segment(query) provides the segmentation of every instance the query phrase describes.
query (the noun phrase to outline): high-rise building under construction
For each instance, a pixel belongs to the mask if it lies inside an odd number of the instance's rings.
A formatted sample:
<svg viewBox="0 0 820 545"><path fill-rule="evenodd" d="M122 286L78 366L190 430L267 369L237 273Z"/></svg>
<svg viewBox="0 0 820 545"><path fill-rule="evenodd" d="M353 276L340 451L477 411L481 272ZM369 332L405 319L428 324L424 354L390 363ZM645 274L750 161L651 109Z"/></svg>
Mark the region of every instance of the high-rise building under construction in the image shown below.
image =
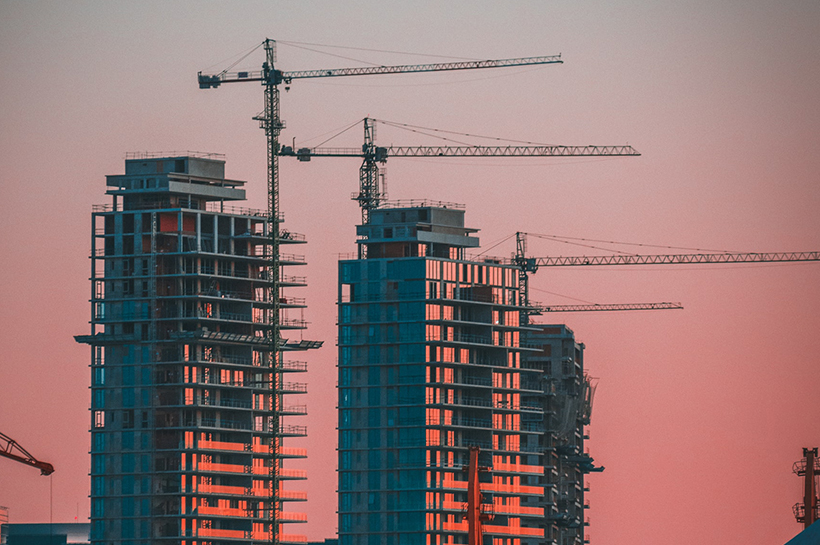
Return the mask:
<svg viewBox="0 0 820 545"><path fill-rule="evenodd" d="M582 404L575 399L584 392L582 345L575 344L572 332L562 327L522 326L517 267L494 260L468 260L464 251L479 246L474 229L465 228L461 206L420 201L401 207L383 206L371 212L370 221L358 227L360 257L339 262L339 545L437 545L467 542L468 522L463 519L467 500L469 447L480 447L479 463L490 470L482 474L485 544L506 545L553 543L571 545L583 543L583 460L583 427Z"/></svg>
<svg viewBox="0 0 820 545"><path fill-rule="evenodd" d="M226 202L244 200L243 182L224 178L224 162L219 156L191 154L160 156L138 154L126 156L125 174L106 177L112 204L94 207L92 216L91 333L76 338L91 345L91 542L122 545L268 543L276 531L279 543L305 543L307 538L283 530L283 523L305 521L305 515L282 510L283 502L305 500L306 493L292 490L286 481L306 478L303 470L282 467L285 459L306 457L304 449L282 446L283 437L305 435L305 426L284 424L281 416L305 414L304 405L284 403L285 394L305 393L304 383L283 381L284 373L306 371L306 364L286 357L290 352L318 347L320 342L283 340L272 343L273 308L280 307L279 326L282 331L304 329L304 301L273 288L303 286L305 277L279 275L276 284L271 273L272 223L266 212L225 206ZM281 245L303 243L305 238L280 229L276 234ZM301 256L280 254L279 266L304 264Z"/></svg>

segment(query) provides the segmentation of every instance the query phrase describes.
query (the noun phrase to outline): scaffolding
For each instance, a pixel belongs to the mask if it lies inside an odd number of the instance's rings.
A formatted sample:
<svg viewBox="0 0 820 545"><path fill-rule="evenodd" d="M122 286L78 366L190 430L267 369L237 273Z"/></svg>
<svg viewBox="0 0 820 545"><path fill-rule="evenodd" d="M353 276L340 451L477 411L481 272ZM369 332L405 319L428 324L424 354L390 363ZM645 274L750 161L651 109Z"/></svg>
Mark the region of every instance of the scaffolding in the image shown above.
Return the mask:
<svg viewBox="0 0 820 545"><path fill-rule="evenodd" d="M91 333L75 338L92 346L92 460L91 523L92 544L138 538L156 543L190 543L207 541L214 545L242 540L252 543L268 542L281 533L281 543L305 543L305 536L282 533L281 524L306 521L305 514L283 512L283 502L305 501L304 493L286 489L283 483L306 478L305 472L284 468L284 460L307 457L304 449L282 446L283 438L306 436L306 426L283 424L281 417L306 415L306 406L284 402L286 395L305 393L305 384L284 381L285 373L304 373L306 362L289 360L285 354L320 347L322 342L279 338L272 342L275 321L292 332L306 328L304 299L284 295L276 281L280 267L305 265L304 258L293 256L271 267L274 244L305 244L305 237L280 229L281 213L272 218L249 209L226 209L223 202L244 199L243 182L224 179L224 162L209 156L158 157L142 153L126 160L126 175L108 176L112 205L95 208L92 216ZM288 287L305 286L304 277L289 277Z"/></svg>

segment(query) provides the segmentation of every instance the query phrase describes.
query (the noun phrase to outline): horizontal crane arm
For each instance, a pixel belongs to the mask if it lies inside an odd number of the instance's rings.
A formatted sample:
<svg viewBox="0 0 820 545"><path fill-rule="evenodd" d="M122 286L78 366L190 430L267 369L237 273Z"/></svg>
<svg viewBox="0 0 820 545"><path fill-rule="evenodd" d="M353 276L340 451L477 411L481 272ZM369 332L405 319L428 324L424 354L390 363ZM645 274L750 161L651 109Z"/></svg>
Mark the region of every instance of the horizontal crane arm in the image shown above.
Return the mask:
<svg viewBox="0 0 820 545"><path fill-rule="evenodd" d="M499 68L516 66L546 64L563 63L560 55L508 59L425 64L365 67L319 70L283 72L282 76L284 80L309 78L389 74L460 70L471 69Z"/></svg>
<svg viewBox="0 0 820 545"><path fill-rule="evenodd" d="M629 145L615 146L516 146L393 146L385 148L375 147L375 160L383 161L390 157L541 157L564 156L640 156L639 152ZM308 161L312 157L353 157L362 158L366 156L361 148L307 148L295 149L285 145L280 151L281 156L295 156L303 161Z"/></svg>
<svg viewBox="0 0 820 545"><path fill-rule="evenodd" d="M0 456L8 458L40 469L42 475L49 475L54 472L53 466L49 463L40 461L35 458L12 439L4 434L0 433Z"/></svg>
<svg viewBox="0 0 820 545"><path fill-rule="evenodd" d="M717 253L695 254L649 255L580 256L568 257L544 257L534 258L537 266L587 266L610 265L642 265L665 264L705 264L772 262L791 262L820 261L820 252L775 252L771 253Z"/></svg>
<svg viewBox="0 0 820 545"><path fill-rule="evenodd" d="M210 75L198 73L200 88L218 87L221 83L228 83L244 81L253 81L266 82L270 80L272 84L288 83L294 79L307 79L327 77L362 76L369 75L410 73L495 68L530 65L562 63L560 55L507 59L408 65L378 66L284 72L276 70L226 72Z"/></svg>
<svg viewBox="0 0 820 545"><path fill-rule="evenodd" d="M621 311L644 310L660 310L683 309L683 307L680 303L663 302L659 303L642 303L620 304L598 304L576 305L544 305L537 303L531 303L531 305L541 312L567 312L590 311Z"/></svg>
<svg viewBox="0 0 820 545"><path fill-rule="evenodd" d="M630 146L559 146L516 146L413 146L391 147L387 148L388 155L395 157L434 157L438 156L453 157L476 157L539 156L640 156L638 152Z"/></svg>

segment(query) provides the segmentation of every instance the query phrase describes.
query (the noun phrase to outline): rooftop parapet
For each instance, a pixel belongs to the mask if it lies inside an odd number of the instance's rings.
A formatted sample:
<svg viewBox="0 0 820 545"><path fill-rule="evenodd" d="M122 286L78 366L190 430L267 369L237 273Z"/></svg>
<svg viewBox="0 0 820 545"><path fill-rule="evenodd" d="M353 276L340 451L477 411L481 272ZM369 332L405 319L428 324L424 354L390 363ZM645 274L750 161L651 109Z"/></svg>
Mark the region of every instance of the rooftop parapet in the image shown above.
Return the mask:
<svg viewBox="0 0 820 545"><path fill-rule="evenodd" d="M474 248L479 246L479 238L470 235L479 231L464 226L464 211L463 206L446 203L431 203L424 201L415 206L397 207L386 206L372 211L370 223L357 226L357 234L360 238L357 242L361 244L375 244L410 243L435 244L461 248Z"/></svg>
<svg viewBox="0 0 820 545"><path fill-rule="evenodd" d="M107 194L123 196L127 199L160 194L169 194L195 197L203 201L245 200L244 181L225 179L225 160L215 158L217 154L209 154L206 158L203 154L156 157L148 153L127 154L125 164L125 174L106 176Z"/></svg>

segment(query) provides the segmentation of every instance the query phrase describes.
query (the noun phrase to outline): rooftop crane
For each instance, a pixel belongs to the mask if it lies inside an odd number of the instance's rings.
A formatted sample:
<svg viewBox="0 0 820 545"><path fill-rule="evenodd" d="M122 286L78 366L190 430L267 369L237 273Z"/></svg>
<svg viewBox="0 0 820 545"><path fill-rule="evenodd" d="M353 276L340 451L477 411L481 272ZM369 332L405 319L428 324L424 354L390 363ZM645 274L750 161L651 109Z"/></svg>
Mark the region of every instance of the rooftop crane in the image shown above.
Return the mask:
<svg viewBox="0 0 820 545"><path fill-rule="evenodd" d="M300 161L310 161L312 157L355 157L364 159L360 171L360 186L358 194L354 194L352 198L358 202L362 210L362 223L367 225L372 210L378 207L387 197L384 185L384 177L378 165L384 165L389 157L420 157L424 158L439 157L564 157L637 156L641 155L630 145L604 146L515 145L501 146L399 146L381 147L375 145L375 119L364 118L364 143L361 149L353 148L298 148L283 146L280 152L281 156L295 157Z"/></svg>
<svg viewBox="0 0 820 545"><path fill-rule="evenodd" d="M553 257L527 257L526 252L526 233L518 232L516 236L516 252L512 259L512 263L519 267L519 301L522 306L529 306L528 274L536 272L539 267L554 266L591 266L624 265L681 264L714 264L737 263L786 262L799 262L820 261L820 251L802 252L745 253L741 252L674 254L589 256ZM522 312L522 325L528 324L529 317Z"/></svg>
<svg viewBox="0 0 820 545"><path fill-rule="evenodd" d="M267 139L267 216L270 239L269 271L270 277L269 300L271 304L268 317L271 327L269 339L272 354L278 354L281 343L280 318L279 239L280 233L279 170L278 159L280 134L285 125L280 116L280 85L289 86L293 80L319 78L412 73L510 67L515 66L563 63L559 55L523 58L408 65L378 66L286 72L276 69L275 40L267 39L263 42L266 58L260 71L220 72L216 74L198 73L198 81L200 89L216 88L225 83L244 82L260 82L264 88L264 111L254 117L265 132ZM268 532L273 543L279 543L277 523L280 503L278 496L279 484L278 463L272 464L268 519L272 521ZM279 429L278 413L271 411L271 429Z"/></svg>
<svg viewBox="0 0 820 545"><path fill-rule="evenodd" d="M54 471L52 464L38 460L11 438L0 432L0 456L2 456L34 467L40 469L42 475L46 476L52 474Z"/></svg>

